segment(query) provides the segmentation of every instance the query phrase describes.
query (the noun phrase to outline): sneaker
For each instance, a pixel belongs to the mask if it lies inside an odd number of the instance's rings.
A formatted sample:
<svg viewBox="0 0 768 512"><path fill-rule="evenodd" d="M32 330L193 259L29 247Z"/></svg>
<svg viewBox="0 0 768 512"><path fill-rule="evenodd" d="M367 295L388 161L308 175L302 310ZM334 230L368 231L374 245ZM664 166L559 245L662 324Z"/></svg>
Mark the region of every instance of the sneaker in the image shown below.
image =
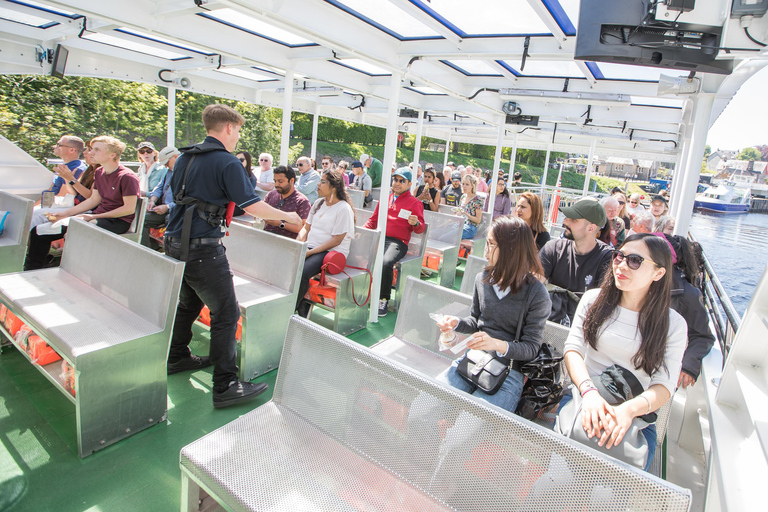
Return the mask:
<svg viewBox="0 0 768 512"><path fill-rule="evenodd" d="M379 317L383 317L387 315L388 311L388 300L386 299L380 299L379 302L378 315Z"/></svg>
<svg viewBox="0 0 768 512"><path fill-rule="evenodd" d="M214 408L222 408L248 401L255 398L268 389L267 383L256 383L237 381L232 381L227 389L222 392L213 391L213 402Z"/></svg>
<svg viewBox="0 0 768 512"><path fill-rule="evenodd" d="M199 356L192 354L188 357L172 363L168 362L167 369L167 374L169 375L184 371L201 369L212 365L208 356Z"/></svg>

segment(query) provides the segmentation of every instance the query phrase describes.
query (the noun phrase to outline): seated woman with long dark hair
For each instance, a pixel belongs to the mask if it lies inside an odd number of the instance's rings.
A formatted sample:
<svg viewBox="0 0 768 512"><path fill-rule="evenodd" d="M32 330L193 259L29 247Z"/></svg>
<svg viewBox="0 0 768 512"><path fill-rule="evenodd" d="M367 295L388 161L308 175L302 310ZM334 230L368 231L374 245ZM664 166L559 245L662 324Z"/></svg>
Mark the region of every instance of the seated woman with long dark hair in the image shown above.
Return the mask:
<svg viewBox="0 0 768 512"><path fill-rule="evenodd" d="M486 351L505 365L512 364L512 368L501 387L495 394L488 394L467 381L460 375L457 369L461 359L457 359L447 371L438 377L452 386L478 397L511 412L515 411L523 389L523 375L519 370L521 363L533 359L538 352L547 318L551 310L551 303L545 286L531 274L543 272L529 227L522 219L502 215L494 220L488 232L485 255L489 266L475 278L471 315L462 319L448 315L438 326L444 333L453 329L461 333L471 334L467 348ZM515 340L521 308L525 308L520 338Z"/></svg>
<svg viewBox="0 0 768 512"><path fill-rule="evenodd" d="M544 214L543 204L540 197L536 194L532 192L524 192L519 194L516 207L514 212L515 216L522 219L531 229L537 249L540 250L550 239L550 235L543 224Z"/></svg>
<svg viewBox="0 0 768 512"><path fill-rule="evenodd" d="M574 428L582 427L589 438L597 437L600 445L609 449L622 443L635 418L650 414L665 404L675 391L686 341L686 324L683 318L669 307L672 282L672 252L666 240L651 234L637 234L628 237L620 249L613 252L612 272L605 275L600 288L586 291L578 306L564 350L564 361L574 387L582 397L581 419ZM644 391L618 405L610 405L601 395L594 383L609 366L619 365L636 377ZM645 470L649 468L654 456L656 441L656 426L652 423L640 431L649 444ZM561 408L573 397L567 393L561 403Z"/></svg>
<svg viewBox="0 0 768 512"><path fill-rule="evenodd" d="M305 224L297 237L297 241L306 241L308 248L300 283L298 299L296 307L298 313L302 316L307 317L309 313L311 304L303 298L309 289L309 279L320 272L326 254L330 251L339 251L347 258L355 228L353 209L345 190L343 177L339 171L325 171L321 176L317 189L318 197L311 209Z"/></svg>

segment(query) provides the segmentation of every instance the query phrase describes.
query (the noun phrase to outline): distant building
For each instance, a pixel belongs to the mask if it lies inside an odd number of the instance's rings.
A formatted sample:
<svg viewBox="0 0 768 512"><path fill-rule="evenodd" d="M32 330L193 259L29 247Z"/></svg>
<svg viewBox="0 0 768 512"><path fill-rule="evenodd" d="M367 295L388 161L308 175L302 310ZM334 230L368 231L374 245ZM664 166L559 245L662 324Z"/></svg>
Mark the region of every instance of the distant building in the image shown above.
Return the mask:
<svg viewBox="0 0 768 512"><path fill-rule="evenodd" d="M614 157L606 157L605 162L598 165L598 173L605 176L623 179L628 176L633 179L646 180L656 176L659 166L658 162L651 160L644 160L628 158Z"/></svg>
<svg viewBox="0 0 768 512"><path fill-rule="evenodd" d="M719 165L723 162L734 159L736 158L737 152L728 150L717 150L709 155L707 158L706 165L708 169L714 171L718 169Z"/></svg>

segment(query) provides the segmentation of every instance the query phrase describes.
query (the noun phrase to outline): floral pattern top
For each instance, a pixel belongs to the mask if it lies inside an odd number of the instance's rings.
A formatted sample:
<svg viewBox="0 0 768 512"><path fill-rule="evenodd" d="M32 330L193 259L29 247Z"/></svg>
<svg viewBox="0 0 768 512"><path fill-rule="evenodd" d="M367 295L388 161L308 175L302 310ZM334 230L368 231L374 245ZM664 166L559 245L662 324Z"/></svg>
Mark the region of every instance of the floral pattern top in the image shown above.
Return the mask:
<svg viewBox="0 0 768 512"><path fill-rule="evenodd" d="M461 196L460 204L460 208L467 213L472 216L476 216L478 211L478 210L483 211L483 199L476 195L470 200L466 202L466 194ZM465 219L465 223L468 223L473 226L477 226L480 224L472 221L468 217Z"/></svg>

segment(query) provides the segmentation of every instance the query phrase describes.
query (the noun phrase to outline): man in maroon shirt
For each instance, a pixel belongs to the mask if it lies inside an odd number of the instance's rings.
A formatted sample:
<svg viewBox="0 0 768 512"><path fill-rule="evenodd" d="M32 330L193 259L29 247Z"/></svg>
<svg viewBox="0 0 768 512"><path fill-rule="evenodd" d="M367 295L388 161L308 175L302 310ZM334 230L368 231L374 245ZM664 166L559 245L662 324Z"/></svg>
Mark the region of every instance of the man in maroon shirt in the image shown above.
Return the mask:
<svg viewBox="0 0 768 512"><path fill-rule="evenodd" d="M408 167L401 167L392 174L392 193L388 201L388 208L379 305L379 318L387 315L392 286L394 265L406 255L409 241L413 232L418 234L424 232L423 203L410 193L412 175ZM364 227L370 229L376 229L378 224L378 213L381 202L378 202L373 214Z"/></svg>
<svg viewBox="0 0 768 512"><path fill-rule="evenodd" d="M127 145L112 137L102 136L93 139L91 147L91 158L94 165L100 167L95 170L93 192L91 196L74 207L57 214L48 216L50 221L54 222L67 217L78 216L88 222L95 220L98 226L114 233L121 234L127 232L134 218L139 192L139 181L135 173L120 164L120 158ZM25 270L44 268L52 240L64 238L67 228L63 226L60 234L38 235L36 227L30 231L30 242L25 264Z"/></svg>
<svg viewBox="0 0 768 512"><path fill-rule="evenodd" d="M306 220L312 206L306 196L296 190L294 186L296 177L295 171L289 166L281 166L274 169L274 189L266 196L265 201L271 206L285 212L296 212L302 220ZM284 221L266 220L264 230L294 239L296 238L303 225L285 223Z"/></svg>

